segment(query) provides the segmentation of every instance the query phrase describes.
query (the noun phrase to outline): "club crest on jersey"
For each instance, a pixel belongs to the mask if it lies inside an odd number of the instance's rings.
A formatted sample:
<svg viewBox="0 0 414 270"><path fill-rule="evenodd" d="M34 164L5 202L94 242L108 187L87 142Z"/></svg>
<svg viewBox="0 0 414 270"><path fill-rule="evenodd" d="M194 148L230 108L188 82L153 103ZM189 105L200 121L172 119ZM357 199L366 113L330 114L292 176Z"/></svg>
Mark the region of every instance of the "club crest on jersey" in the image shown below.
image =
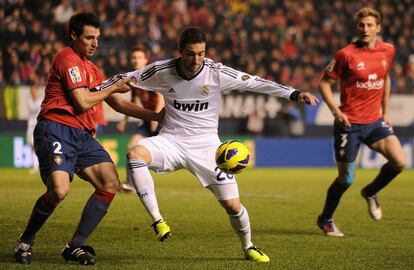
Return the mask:
<svg viewBox="0 0 414 270"><path fill-rule="evenodd" d="M209 90L207 86L203 85L201 88L201 95L203 96L207 96L209 94Z"/></svg>
<svg viewBox="0 0 414 270"><path fill-rule="evenodd" d="M137 78L133 76L134 77L131 77L128 83L131 84L136 84L137 82Z"/></svg>
<svg viewBox="0 0 414 270"><path fill-rule="evenodd" d="M251 79L250 78L250 76L246 75L244 75L240 78L244 81Z"/></svg>
<svg viewBox="0 0 414 270"><path fill-rule="evenodd" d="M58 155L57 155L55 156L54 157L54 161L57 165L61 165L63 161L63 160L62 156Z"/></svg>
<svg viewBox="0 0 414 270"><path fill-rule="evenodd" d="M332 72L335 66L336 62L336 60L334 59L332 60L331 61L328 65L326 69L327 71Z"/></svg>
<svg viewBox="0 0 414 270"><path fill-rule="evenodd" d="M365 66L364 62L359 62L357 65L357 70L365 70Z"/></svg>
<svg viewBox="0 0 414 270"><path fill-rule="evenodd" d="M74 67L72 67L68 69L68 71L70 75L70 77L72 81L72 83L77 83L82 82L82 78L80 74L79 68L76 66Z"/></svg>

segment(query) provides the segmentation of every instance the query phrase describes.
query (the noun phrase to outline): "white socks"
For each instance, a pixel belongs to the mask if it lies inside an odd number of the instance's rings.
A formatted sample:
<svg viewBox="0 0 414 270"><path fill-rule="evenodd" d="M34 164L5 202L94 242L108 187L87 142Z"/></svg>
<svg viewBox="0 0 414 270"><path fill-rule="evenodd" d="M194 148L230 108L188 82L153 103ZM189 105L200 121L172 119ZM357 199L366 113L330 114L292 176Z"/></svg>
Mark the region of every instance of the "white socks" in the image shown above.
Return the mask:
<svg viewBox="0 0 414 270"><path fill-rule="evenodd" d="M247 249L253 245L251 241L251 234L250 223L248 213L246 207L245 209L243 205L241 205L241 212L235 215L229 215L229 217L231 225L238 236L239 236L241 243L243 249Z"/></svg>
<svg viewBox="0 0 414 270"><path fill-rule="evenodd" d="M133 184L141 201L154 222L162 219L158 206L155 191L153 179L150 173L147 165L145 161L139 160L129 160L128 165Z"/></svg>

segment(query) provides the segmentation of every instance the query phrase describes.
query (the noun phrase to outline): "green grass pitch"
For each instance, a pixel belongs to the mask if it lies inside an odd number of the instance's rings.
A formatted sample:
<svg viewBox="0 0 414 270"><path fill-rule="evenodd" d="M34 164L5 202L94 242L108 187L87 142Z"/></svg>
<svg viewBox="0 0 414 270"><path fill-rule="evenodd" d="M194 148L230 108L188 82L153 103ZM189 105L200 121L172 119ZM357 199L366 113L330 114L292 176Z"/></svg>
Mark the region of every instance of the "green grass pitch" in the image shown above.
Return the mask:
<svg viewBox="0 0 414 270"><path fill-rule="evenodd" d="M191 174L184 170L165 175L156 176L156 190L162 214L172 228L172 236L163 243L156 241L150 225L151 221L136 195L120 194L116 196L106 217L87 242L97 250L97 269L318 269L414 269L414 170L406 170L378 196L384 213L383 220L376 222L369 218L365 201L359 195L359 190L375 176L376 170L357 170L355 183L344 196L335 216L336 224L345 234L344 238L330 238L323 236L315 224L316 217L320 211L325 198L326 190L336 174L335 169L250 169L238 176L239 187L242 201L248 210L252 227L253 242L269 255L271 262L267 264L259 264L245 261L239 246L239 240L230 227L227 216L209 191L200 187L199 183ZM39 177L29 175L27 170L0 169L0 269L79 269L78 265L65 263L59 254L76 227L84 204L93 190L89 184L77 179L71 184L71 192L38 234L32 255L33 262L28 268L15 264L12 251L17 238L25 226L35 200L45 190ZM121 178L125 175L124 169L119 169Z"/></svg>

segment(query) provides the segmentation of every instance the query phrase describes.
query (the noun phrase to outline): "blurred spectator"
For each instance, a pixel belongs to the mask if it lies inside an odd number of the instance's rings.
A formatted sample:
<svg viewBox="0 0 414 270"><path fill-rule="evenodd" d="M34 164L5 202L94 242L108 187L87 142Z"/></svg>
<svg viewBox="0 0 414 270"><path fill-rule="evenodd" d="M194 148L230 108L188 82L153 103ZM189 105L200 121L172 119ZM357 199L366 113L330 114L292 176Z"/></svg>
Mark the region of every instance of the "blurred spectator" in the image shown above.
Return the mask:
<svg viewBox="0 0 414 270"><path fill-rule="evenodd" d="M254 113L250 114L247 118L246 128L248 133L253 136L258 136L262 135L264 128L264 117L260 116L257 110L255 110Z"/></svg>
<svg viewBox="0 0 414 270"><path fill-rule="evenodd" d="M281 113L282 113L288 128L288 132L289 136L294 137L298 137L303 135L305 130L304 127L305 127L302 115L302 113L295 103L291 102L287 102L282 109Z"/></svg>
<svg viewBox="0 0 414 270"><path fill-rule="evenodd" d="M74 13L89 8L98 14L102 22L100 49L95 57L105 59L103 66L107 77L125 70L125 59L129 59L131 47L148 47L155 58L151 61L177 56L175 39L181 29L191 24L204 28L208 36L208 55L227 64L254 74L260 72L262 76L305 90L316 91L320 72L333 57L333 53L351 41L353 37L353 27L349 19L355 11L365 5L365 1L325 1L307 0L299 2L291 0L279 1L242 1L238 0L224 1L173 0L169 1L141 0L98 1L64 0L48 1L34 0L29 1L17 0L13 1L0 1L0 17L1 61L0 72L1 84L29 84L29 78L35 75L45 79L52 57L68 40L66 30L67 19ZM414 14L414 6L410 0L392 0L388 1L374 0L369 3L381 11L383 18L383 39L395 45L396 49L396 57L393 73L393 92L414 94L413 81L413 65L409 58L414 52L414 33L412 29Z"/></svg>

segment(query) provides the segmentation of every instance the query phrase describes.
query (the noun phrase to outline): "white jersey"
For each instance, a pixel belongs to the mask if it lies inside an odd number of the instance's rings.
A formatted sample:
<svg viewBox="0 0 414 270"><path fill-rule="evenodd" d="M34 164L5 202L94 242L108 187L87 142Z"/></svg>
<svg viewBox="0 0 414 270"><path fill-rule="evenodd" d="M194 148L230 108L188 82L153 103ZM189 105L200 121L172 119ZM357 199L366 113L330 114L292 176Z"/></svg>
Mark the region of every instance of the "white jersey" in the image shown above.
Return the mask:
<svg viewBox="0 0 414 270"><path fill-rule="evenodd" d="M132 80L131 84L135 87L159 92L164 96L166 113L162 128L160 132L178 135L190 135L217 134L218 130L219 112L220 108L221 92L229 90L251 91L289 99L290 96L296 89L275 83L231 68L207 58L204 59L203 65L198 73L193 78L186 78L179 70L178 65L181 58L175 58L168 60L155 62L141 69L127 73L121 76L126 76ZM101 89L105 88L105 82ZM107 81L110 85L111 80Z"/></svg>

